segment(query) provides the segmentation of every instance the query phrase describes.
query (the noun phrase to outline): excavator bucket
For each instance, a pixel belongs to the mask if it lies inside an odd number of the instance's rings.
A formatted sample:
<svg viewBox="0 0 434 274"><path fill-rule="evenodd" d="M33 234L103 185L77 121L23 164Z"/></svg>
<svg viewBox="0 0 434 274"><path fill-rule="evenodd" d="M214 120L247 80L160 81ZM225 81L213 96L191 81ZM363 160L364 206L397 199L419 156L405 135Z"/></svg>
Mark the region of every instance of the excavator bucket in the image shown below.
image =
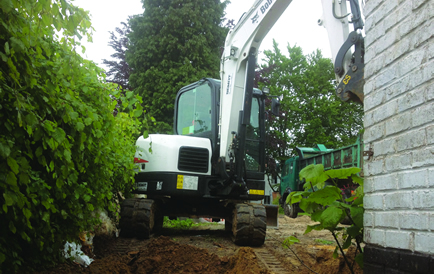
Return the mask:
<svg viewBox="0 0 434 274"><path fill-rule="evenodd" d="M266 210L267 224L267 228L278 228L278 218L279 206L277 205L264 205Z"/></svg>

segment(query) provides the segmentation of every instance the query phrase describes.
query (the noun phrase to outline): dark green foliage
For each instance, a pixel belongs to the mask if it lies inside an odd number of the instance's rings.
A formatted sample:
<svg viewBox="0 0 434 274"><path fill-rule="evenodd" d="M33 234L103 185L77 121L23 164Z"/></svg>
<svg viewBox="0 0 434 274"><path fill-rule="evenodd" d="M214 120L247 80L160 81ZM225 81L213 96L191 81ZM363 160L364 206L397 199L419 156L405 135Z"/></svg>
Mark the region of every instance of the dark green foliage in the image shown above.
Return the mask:
<svg viewBox="0 0 434 274"><path fill-rule="evenodd" d="M337 251L340 250L348 266L352 270L352 266L347 259L343 250L348 248L352 245L356 246L358 254L356 260L362 269L363 250L361 246L363 242L363 213L364 215L363 200L364 196L363 189L363 179L356 175L360 172L360 168L355 167L325 171L323 165L309 165L300 171L300 180L305 180L304 191L291 192L285 203L290 204L299 202L301 209L310 216L312 221L318 222L318 224L307 227L305 234L315 230L329 230L334 237L337 245L333 256L337 258ZM350 188L342 189L339 183L339 179L351 179L352 183ZM349 226L340 226L338 225L348 218ZM338 235L342 235L340 240Z"/></svg>
<svg viewBox="0 0 434 274"><path fill-rule="evenodd" d="M88 32L91 24L87 15L83 10L70 5L66 0L1 0L0 5L0 117L1 124L0 137L0 242L0 272L11 273L53 263L61 257L60 250L66 241L76 240L79 232L89 229L97 222L95 210L102 209L114 210L113 193L127 191L132 187L134 146L133 136L141 125L136 118L142 116L141 99L128 92L122 99L124 112L114 117L113 113L116 103L109 95L117 96L118 91L114 84L105 84L102 71L94 63L82 59L74 50L81 45L75 41Z"/></svg>
<svg viewBox="0 0 434 274"><path fill-rule="evenodd" d="M131 31L130 25L124 22L121 22L122 28L117 27L115 30L117 34L117 36L114 32L110 32L110 39L109 46L111 46L115 52L115 53L110 56L116 60L108 60L104 59L102 63L109 67L109 71L106 72L108 82L112 82L117 84L124 90L131 90L128 83L131 71L130 67L126 61L126 52L128 48L128 38L127 36Z"/></svg>
<svg viewBox="0 0 434 274"><path fill-rule="evenodd" d="M143 15L131 18L129 22L132 31L129 35L130 43L127 52L127 61L131 69L130 85L136 93L143 97L145 102L145 109L159 122L151 131L163 133L172 131L175 95L179 89L204 77L219 78L220 53L223 46L227 28L221 26L223 19L224 11L227 1L213 0L143 0L145 10Z"/></svg>
<svg viewBox="0 0 434 274"><path fill-rule="evenodd" d="M329 58L323 58L319 50L309 55L304 55L301 48L296 46L292 47L288 45L288 56L280 51L275 41L273 49L265 51L265 64L260 67L259 86L269 86L272 95L282 96L279 117L270 117L270 126L272 130L267 148L270 156L275 160L284 160L295 154L295 146L312 147L318 144L323 144L328 148L336 148L355 143L357 135L362 128L363 107L355 104L342 102L335 94L333 66Z"/></svg>

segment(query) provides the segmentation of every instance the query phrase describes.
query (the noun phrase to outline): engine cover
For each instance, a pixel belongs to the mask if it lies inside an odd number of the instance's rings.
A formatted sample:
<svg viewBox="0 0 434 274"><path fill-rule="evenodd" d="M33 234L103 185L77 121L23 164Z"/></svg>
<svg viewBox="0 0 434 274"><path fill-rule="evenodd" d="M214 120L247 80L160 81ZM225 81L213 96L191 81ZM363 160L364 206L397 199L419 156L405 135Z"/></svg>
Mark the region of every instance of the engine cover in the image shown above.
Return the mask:
<svg viewBox="0 0 434 274"><path fill-rule="evenodd" d="M135 155L135 160L138 173L142 173L155 172L191 174L200 175L211 175L211 165L210 165L212 153L211 142L208 138L202 138L189 136L157 134L151 134L146 139L141 136L136 142L137 149Z"/></svg>

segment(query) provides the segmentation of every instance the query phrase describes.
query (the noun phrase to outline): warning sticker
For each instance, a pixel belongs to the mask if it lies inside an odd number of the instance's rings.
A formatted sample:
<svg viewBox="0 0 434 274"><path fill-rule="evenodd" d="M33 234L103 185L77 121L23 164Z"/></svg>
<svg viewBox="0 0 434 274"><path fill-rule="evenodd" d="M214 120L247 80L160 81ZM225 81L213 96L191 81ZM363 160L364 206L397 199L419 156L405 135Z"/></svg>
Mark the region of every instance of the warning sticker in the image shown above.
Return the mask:
<svg viewBox="0 0 434 274"><path fill-rule="evenodd" d="M192 190L198 190L198 177L196 176L178 175L177 178L177 189Z"/></svg>
<svg viewBox="0 0 434 274"><path fill-rule="evenodd" d="M250 189L249 192L250 195L264 195L265 191L264 193L264 190L262 190Z"/></svg>

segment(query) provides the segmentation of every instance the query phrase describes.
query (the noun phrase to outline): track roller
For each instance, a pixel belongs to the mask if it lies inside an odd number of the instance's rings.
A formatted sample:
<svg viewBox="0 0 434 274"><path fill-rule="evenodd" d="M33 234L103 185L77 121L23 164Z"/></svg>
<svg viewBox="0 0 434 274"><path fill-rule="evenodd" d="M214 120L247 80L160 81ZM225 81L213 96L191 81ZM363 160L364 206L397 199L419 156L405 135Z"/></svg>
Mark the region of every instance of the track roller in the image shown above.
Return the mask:
<svg viewBox="0 0 434 274"><path fill-rule="evenodd" d="M144 239L148 239L154 227L154 218L156 209L156 205L154 201L149 199L143 199L136 198L132 199L125 199L121 205L121 216L120 221L121 235L127 237L135 237Z"/></svg>
<svg viewBox="0 0 434 274"><path fill-rule="evenodd" d="M236 204L233 213L232 229L233 237L233 242L238 245L245 246L260 246L264 243L266 234L266 211L264 206L259 204Z"/></svg>

